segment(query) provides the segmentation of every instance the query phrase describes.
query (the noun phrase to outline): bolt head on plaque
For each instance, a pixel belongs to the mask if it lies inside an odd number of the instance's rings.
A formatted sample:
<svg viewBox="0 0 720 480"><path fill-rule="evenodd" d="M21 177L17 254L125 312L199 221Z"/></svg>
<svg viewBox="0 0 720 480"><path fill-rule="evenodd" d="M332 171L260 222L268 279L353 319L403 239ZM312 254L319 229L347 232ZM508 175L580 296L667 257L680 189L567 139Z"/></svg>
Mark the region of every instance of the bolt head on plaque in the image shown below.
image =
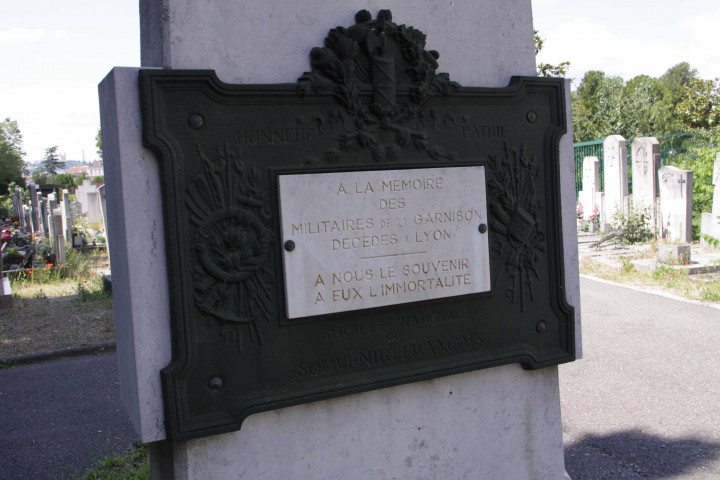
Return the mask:
<svg viewBox="0 0 720 480"><path fill-rule="evenodd" d="M198 114L191 114L188 120L188 124L194 129L200 129L203 125L204 120L202 116Z"/></svg>

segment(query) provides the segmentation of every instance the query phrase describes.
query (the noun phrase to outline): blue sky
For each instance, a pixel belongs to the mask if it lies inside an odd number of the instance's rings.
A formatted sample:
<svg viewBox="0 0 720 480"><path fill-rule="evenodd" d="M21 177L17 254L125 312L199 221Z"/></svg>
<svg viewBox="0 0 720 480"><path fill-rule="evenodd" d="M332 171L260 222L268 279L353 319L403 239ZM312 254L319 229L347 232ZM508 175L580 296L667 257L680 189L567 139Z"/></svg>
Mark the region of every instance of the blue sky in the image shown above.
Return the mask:
<svg viewBox="0 0 720 480"><path fill-rule="evenodd" d="M138 2L131 0L34 0L25 2L0 0L0 117L17 120L23 135L27 161L40 161L46 147L57 145L68 160L95 159L95 135L99 126L97 85L113 66L139 66L139 49ZM533 0L534 25L546 42L538 61L557 63L566 60L572 61L569 76L579 81L587 70L596 69L628 79L639 74L658 76L676 63L687 60L705 78L720 77L720 2L716 0L686 0L681 2L662 0L606 0L600 2L581 0Z"/></svg>

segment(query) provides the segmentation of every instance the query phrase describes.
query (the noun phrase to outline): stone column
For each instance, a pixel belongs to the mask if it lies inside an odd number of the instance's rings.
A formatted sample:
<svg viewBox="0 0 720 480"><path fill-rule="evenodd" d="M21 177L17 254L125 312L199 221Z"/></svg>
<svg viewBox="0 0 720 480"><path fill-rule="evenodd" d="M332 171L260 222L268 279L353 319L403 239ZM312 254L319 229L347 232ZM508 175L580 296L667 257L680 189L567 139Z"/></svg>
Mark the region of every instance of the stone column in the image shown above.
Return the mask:
<svg viewBox="0 0 720 480"><path fill-rule="evenodd" d="M155 474L184 479L235 478L240 474L254 479L301 478L443 478L564 479L564 472L557 367L525 372L519 365L509 365L251 415L240 431L168 445L153 444L151 457ZM168 286L158 163L151 152L141 147L137 68L116 68L101 82L100 93L108 208L108 233L112 242L113 290L122 395L128 413L144 442L160 442L166 438L159 372L171 360ZM243 84L292 82L309 69L308 53L337 25L352 25L355 12L364 7L377 14L377 3L363 0L351 6L344 2L311 1L302 3L253 1L202 4L181 0L142 0L141 5L142 66L160 68L214 68L223 81ZM414 3L390 1L394 20L420 28L441 54L441 70L464 86L506 87L512 75L535 75L531 0L496 0L444 3L421 0ZM572 131L561 139L561 186L567 298L580 319Z"/></svg>

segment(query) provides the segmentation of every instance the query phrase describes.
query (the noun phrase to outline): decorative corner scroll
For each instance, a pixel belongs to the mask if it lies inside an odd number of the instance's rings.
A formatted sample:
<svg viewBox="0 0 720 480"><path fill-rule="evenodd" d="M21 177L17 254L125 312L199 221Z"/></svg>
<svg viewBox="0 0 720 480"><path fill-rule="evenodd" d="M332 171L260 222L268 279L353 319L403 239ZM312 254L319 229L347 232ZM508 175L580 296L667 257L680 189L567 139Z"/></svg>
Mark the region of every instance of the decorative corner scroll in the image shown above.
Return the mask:
<svg viewBox="0 0 720 480"><path fill-rule="evenodd" d="M336 137L339 150L347 152L354 148L369 150L374 160L379 162L396 160L400 151L409 144L436 160L453 160L457 157L431 142L426 130L429 120L436 125L450 121L457 123L455 119L438 119L435 112L427 106L430 96L446 96L459 89L460 85L450 79L448 73L437 73L439 53L425 50L425 34L415 28L393 23L390 10L381 10L374 21L367 10L360 10L355 17L356 24L348 28L340 27L330 30L323 47L314 47L310 54L311 71L303 74L298 80L298 91L302 96L312 93L330 93L341 108L329 115L327 119L315 118L321 126L339 124L346 132ZM328 161L336 161L339 151L327 151L324 158ZM372 91L370 104L363 103L361 91ZM408 101L398 104L398 92L402 92Z"/></svg>
<svg viewBox="0 0 720 480"><path fill-rule="evenodd" d="M540 229L541 222L538 217L538 204L536 198L536 179L539 175L535 156L526 154L524 145L521 144L519 150L511 149L505 143L503 155L490 155L493 174L488 182L489 204L492 231L499 234L495 239L492 247L493 257L500 260L504 265L506 273L506 295L513 304L520 302L521 311L525 310L525 300L535 301L533 283L540 280L537 265L541 253L546 250L545 236ZM497 284L500 279L498 268L492 281Z"/></svg>
<svg viewBox="0 0 720 480"><path fill-rule="evenodd" d="M190 222L196 229L192 247L198 259L194 269L194 300L197 308L220 322L223 336L236 342L239 352L243 347L243 330L248 329L251 342L263 344L263 337L257 323L259 319L269 320L273 316L274 304L270 292L270 286L273 282L272 272L267 265L272 234L268 225L272 217L270 210L265 203L258 182L260 174L257 167L247 169L239 154L226 147L217 151L217 156L213 161L198 150L203 170L194 180L187 191L187 204Z"/></svg>

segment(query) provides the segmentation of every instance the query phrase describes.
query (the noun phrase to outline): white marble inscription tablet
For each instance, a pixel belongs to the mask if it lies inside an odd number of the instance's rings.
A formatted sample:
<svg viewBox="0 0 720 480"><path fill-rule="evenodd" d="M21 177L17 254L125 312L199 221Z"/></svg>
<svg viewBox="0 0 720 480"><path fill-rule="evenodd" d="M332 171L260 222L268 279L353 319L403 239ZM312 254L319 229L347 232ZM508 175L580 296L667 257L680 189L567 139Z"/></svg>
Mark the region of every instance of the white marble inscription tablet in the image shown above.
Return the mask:
<svg viewBox="0 0 720 480"><path fill-rule="evenodd" d="M483 166L284 175L279 175L280 214L283 243L294 242L294 250L283 249L287 318L298 318L490 291L490 279L485 174Z"/></svg>

